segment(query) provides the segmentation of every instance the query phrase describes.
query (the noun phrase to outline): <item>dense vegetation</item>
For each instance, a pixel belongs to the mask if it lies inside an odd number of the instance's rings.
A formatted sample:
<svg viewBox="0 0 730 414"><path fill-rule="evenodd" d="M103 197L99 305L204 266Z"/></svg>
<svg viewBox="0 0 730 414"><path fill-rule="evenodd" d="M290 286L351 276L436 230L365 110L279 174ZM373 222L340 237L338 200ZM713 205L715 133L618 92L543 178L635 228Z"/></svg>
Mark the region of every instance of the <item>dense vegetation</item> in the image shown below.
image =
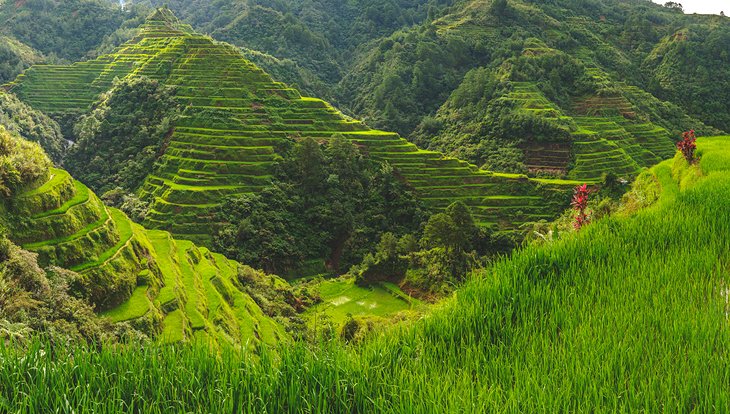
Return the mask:
<svg viewBox="0 0 730 414"><path fill-rule="evenodd" d="M424 215L423 208L409 189L394 176L392 168L386 163L379 163L365 157L357 147L340 135L321 145L310 138L295 144L278 167L279 173L271 186L256 194L237 196L225 201L218 209L219 221L227 223L219 231L215 239L217 249L232 258L277 274L287 274L302 267L306 259L326 258L326 270L337 273L362 260L363 255L386 231L400 234L417 230Z"/></svg>
<svg viewBox="0 0 730 414"><path fill-rule="evenodd" d="M648 56L643 62L643 66L649 73L648 90L660 98L675 102L708 124L724 130L730 129L730 105L726 99L717 99L730 93L730 73L727 69L730 63L730 51L728 47L730 40L730 27L724 18L716 18L712 25L690 24L673 34L666 36Z"/></svg>
<svg viewBox="0 0 730 414"><path fill-rule="evenodd" d="M0 31L11 35L18 40L46 55L72 61L78 60L100 45L104 37L116 31L122 23L127 18L116 5L104 0L66 0L62 1L46 0L28 0L24 1L0 1L0 20L2 29Z"/></svg>
<svg viewBox="0 0 730 414"><path fill-rule="evenodd" d="M172 131L172 126L178 114L178 105L174 98L175 89L144 77L139 77L116 82L110 91L102 95L89 113L81 117L77 122L74 129L75 143L66 156L65 165L72 174L82 178L93 190L102 194L118 187L129 193L135 192L141 185L162 151L165 138L169 138Z"/></svg>
<svg viewBox="0 0 730 414"><path fill-rule="evenodd" d="M395 129L402 133L409 133L427 116L432 115L459 85L464 74L472 68L482 67L495 71L508 59L531 54L540 50L527 50L523 44L537 39L549 47L568 54L588 67L599 68L610 75L608 79L612 88L620 88L619 79L631 85L659 93L660 89L651 85L664 84L676 95L661 93L659 97L678 104L682 109L702 120L713 119L714 108L701 106L717 100L724 92L688 76L707 64L698 65L689 59L667 60L677 68L652 72L652 62L667 56L662 49L668 47L683 50L687 57L704 57L723 74L724 56L718 46L727 27L727 19L708 17L687 17L648 2L633 2L606 1L587 3L568 0L549 2L514 1L502 2L503 7L493 7L491 2L464 1L444 11L438 18L379 40L370 47L361 49L346 75L337 87L341 103L362 118L378 126ZM557 92L582 92L568 79L552 76L550 87ZM693 100L694 105L689 105L680 82L699 88L706 94ZM686 26L696 27L701 34L677 38L674 34L677 29ZM557 104L568 113L573 109L570 101L556 100ZM728 128L727 124L707 122L719 129ZM719 40L708 44L701 44L706 37ZM538 82L542 80L529 77L523 80ZM688 38L695 41L681 43Z"/></svg>
<svg viewBox="0 0 730 414"><path fill-rule="evenodd" d="M355 2L346 2L330 0L296 1L267 0L216 2L179 0L171 1L143 0L136 3L159 6L165 4L196 28L222 40L284 59L291 59L299 69L314 76L329 87L318 90L302 89L308 93L325 92L316 96L332 98L331 87L341 79L348 67L354 50L369 41L389 34L398 29L422 22L431 14L445 5L451 4L453 0L362 0Z"/></svg>
<svg viewBox="0 0 730 414"><path fill-rule="evenodd" d="M241 347L253 346L260 341L271 345L289 339L290 332L305 336L305 326L297 314L317 300L317 296L302 289L294 289L283 280L252 269L188 242L173 239L168 232L146 230L133 222L121 211L107 207L94 193L63 170L54 168L38 144L26 141L0 128L0 295L3 336L24 337L43 335L55 342L149 340L176 342L197 338L212 344L226 344Z"/></svg>
<svg viewBox="0 0 730 414"><path fill-rule="evenodd" d="M424 151L394 133L370 129L320 99L303 97L296 90L274 80L248 60L236 48L196 33L164 7L151 15L137 35L107 55L72 65L33 66L8 87L27 103L67 122L81 116L75 131L80 137L67 162L80 180L102 190L115 190L105 199L148 227L170 231L178 236L211 247L214 235L226 227L229 247L248 239L254 252L225 251L248 262L255 262L275 270L273 260L258 261L253 256L265 246L255 243L256 238L238 235L240 224L251 212L231 218L216 213L227 198L260 193L277 181L298 183L302 178L288 172L288 178L277 175L277 166L286 165L292 143L304 140L326 142L339 136L367 160L355 164L389 163L390 182L403 182L427 208L441 212L457 199L467 205L477 225L506 233L518 240L523 224L552 218L565 207L571 182L561 180L531 179L524 176L483 171L466 162L432 151ZM332 271L343 270L339 262L356 263L368 247L403 212L380 204L390 190L377 189L379 177L384 177L387 170L368 169L351 183L376 180L373 188L332 182L333 190L317 187L303 199L317 207L303 206L302 211L323 217L335 217L342 222L316 225L320 233L292 258L294 263L316 251ZM290 231L309 238L309 234L293 225L269 238L277 243L265 248L291 252ZM340 217L338 210L355 212L355 194L374 190L382 195L359 200L360 218ZM176 93L164 99L154 94L155 85L174 88ZM656 147L672 150L670 141L658 130ZM139 201L124 194L134 190L144 176L144 182L136 193ZM137 107L134 97L140 98L145 95L143 107ZM161 142L168 118L172 127ZM390 217L376 225L381 211ZM318 191L326 192L320 200L311 200ZM173 117L175 104L181 108L179 117ZM329 175L343 177L336 166ZM316 239L326 245L313 248ZM115 87L114 79L127 77ZM626 171L639 169L634 163ZM359 246L347 246L354 239Z"/></svg>
<svg viewBox="0 0 730 414"><path fill-rule="evenodd" d="M358 284L367 285L377 282L394 282L399 284L413 296L419 296L431 300L444 297L465 281L469 274L482 264L480 256L497 253L489 250L493 247L488 233L476 225L466 205L457 201L451 205L443 212L432 215L425 224L422 232L405 234L399 237L391 232L383 234L373 254L366 255L363 261L350 271L356 276Z"/></svg>
<svg viewBox="0 0 730 414"><path fill-rule="evenodd" d="M232 43L292 61L295 66L283 71L276 61L258 62L308 92L329 98L374 126L409 134L426 116L433 115L470 69L480 67L495 69L506 59L519 57L524 51L520 44L532 38L539 39L550 47L569 54L587 66L602 68L615 80L621 79L679 105L682 109L720 129L730 129L728 123L717 118L719 97L726 93L726 52L723 48L728 20L718 17L686 16L673 9L642 1L629 3L611 0L587 3L571 0L544 2L525 1L477 2L466 0L452 2L363 0L356 4L324 1L298 2L282 1L228 2L223 6L201 2L180 0L167 3L196 27ZM720 87L709 87L707 73L713 73ZM572 91L571 83L563 82L552 87ZM287 28L279 32L274 27Z"/></svg>
<svg viewBox="0 0 730 414"><path fill-rule="evenodd" d="M730 127L727 103L728 20L719 16L685 16L676 2L664 7L640 0L363 0L344 2L331 0L171 1L189 23L245 49L204 36L161 7L143 21L146 0L120 10L115 2L36 0L0 2L0 76L11 76L42 59L59 64L33 66L0 91L0 139L0 412L92 411L189 412L430 412L721 411L730 404L725 388L730 375L727 270L730 202L730 137L705 137ZM372 129L325 103L276 80L257 65L286 81L335 99L345 110L404 135ZM62 134L76 142L68 151Z"/></svg>
<svg viewBox="0 0 730 414"><path fill-rule="evenodd" d="M571 0L544 2L513 0L496 4L466 0L361 0L357 2L264 0L253 1L207 2L189 0L132 2L123 13L115 1L79 0L60 6L50 0L38 0L23 2L5 2L0 9L0 18L7 22L6 32L44 53L74 60L91 53L98 47L105 52L130 37L150 5L167 4L199 30L254 51L255 62L307 93L327 98L376 127L409 134L444 103L470 69L480 67L495 71L506 58L516 58L523 54L522 43L534 38L610 75L610 83L622 80L677 105L672 109L683 111L719 129L730 129L721 98L727 94L727 18L716 16L686 16L671 7L664 7L645 1L625 2L614 0L587 3ZM675 133L690 127L685 121L675 128L659 123ZM552 86L572 91L570 82ZM562 110L571 110L571 106L560 102ZM645 107L646 97L635 96Z"/></svg>
<svg viewBox="0 0 730 414"><path fill-rule="evenodd" d="M28 46L21 43L11 37L0 35L0 85L11 81L25 69L33 64L42 63L44 59L42 55Z"/></svg>
<svg viewBox="0 0 730 414"><path fill-rule="evenodd" d="M61 132L59 125L52 119L40 111L35 109L19 100L12 94L0 92L0 124L10 131L18 134L22 137L29 141L39 143L43 149L51 158L55 163L60 163L64 156L68 145L64 137Z"/></svg>
<svg viewBox="0 0 730 414"><path fill-rule="evenodd" d="M284 412L316 410L334 412L377 412L594 411L652 411L659 405L669 410L712 410L730 405L722 384L728 375L727 354L730 344L726 312L727 225L730 160L726 147L728 137L699 140L700 165L690 167L681 155L654 168L642 185L659 183L661 196L654 205L629 217L619 215L597 221L573 235L545 245L529 247L501 261L462 288L456 298L428 318L350 349L334 344L312 351L303 346L283 348L276 359L264 350L256 361L229 351L212 358L207 347L106 349L100 352L80 350L45 352L45 347L34 345L27 352L4 348L2 401L11 410L40 410L65 404L102 410L133 406L147 412L178 410ZM123 366L130 375L108 375Z"/></svg>
<svg viewBox="0 0 730 414"><path fill-rule="evenodd" d="M86 341L100 343L114 338L115 328L109 322L98 317L88 303L71 295L70 286L79 276L73 272L57 267L43 269L38 265L36 254L23 250L3 236L0 239L0 340L12 340L17 343L23 343L39 336L44 336L56 344L69 342L80 343Z"/></svg>
<svg viewBox="0 0 730 414"><path fill-rule="evenodd" d="M0 194L6 197L15 194L26 186L31 185L48 176L51 163L41 147L36 143L32 143L8 132L4 127L0 125Z"/></svg>

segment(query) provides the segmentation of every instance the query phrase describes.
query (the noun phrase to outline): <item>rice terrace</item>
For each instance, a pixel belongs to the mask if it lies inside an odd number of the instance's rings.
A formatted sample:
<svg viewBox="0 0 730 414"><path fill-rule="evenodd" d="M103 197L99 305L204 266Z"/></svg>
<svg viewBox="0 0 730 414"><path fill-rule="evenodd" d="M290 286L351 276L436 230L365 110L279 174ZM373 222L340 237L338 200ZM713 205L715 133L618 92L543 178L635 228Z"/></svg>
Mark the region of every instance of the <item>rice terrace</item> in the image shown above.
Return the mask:
<svg viewBox="0 0 730 414"><path fill-rule="evenodd" d="M730 21L720 6L644 0L225 0L210 2L195 0L0 0L0 413L415 413L730 412Z"/></svg>

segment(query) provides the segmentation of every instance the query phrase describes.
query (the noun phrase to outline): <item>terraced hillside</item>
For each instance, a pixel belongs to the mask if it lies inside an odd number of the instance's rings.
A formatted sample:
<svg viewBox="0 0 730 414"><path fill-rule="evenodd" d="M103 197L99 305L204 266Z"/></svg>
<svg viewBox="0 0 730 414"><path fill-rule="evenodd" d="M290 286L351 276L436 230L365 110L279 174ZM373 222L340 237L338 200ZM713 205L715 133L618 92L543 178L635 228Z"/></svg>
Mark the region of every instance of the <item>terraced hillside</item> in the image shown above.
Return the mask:
<svg viewBox="0 0 730 414"><path fill-rule="evenodd" d="M587 67L573 57L535 42L539 47L525 47L520 58L505 61L499 68L478 68L467 75L460 86L440 109L430 124L423 124L414 135L414 139L432 149L454 154L464 154L475 162L500 165L513 171L526 171L532 175L566 177L573 180L598 181L608 172L626 178L634 177L642 168L649 167L673 155L675 150L670 132L655 123L662 117L650 110L657 102L656 98L646 95L631 101L627 96L635 96L630 87L623 83L613 81L607 73L596 67ZM553 67L573 65L568 82L573 82L574 90L560 94L554 81L541 78L541 72L534 68ZM501 152L493 147L513 148L520 151ZM686 125L695 125L691 120L680 119ZM527 66L533 73L522 73ZM645 104L641 108L635 101Z"/></svg>
<svg viewBox="0 0 730 414"><path fill-rule="evenodd" d="M300 96L297 91L271 79L266 73L245 59L236 48L191 31L188 26L182 25L165 9L160 9L142 26L139 35L119 48L114 54L102 56L96 60L67 66L35 66L7 87L28 103L55 116L78 113L88 110L96 95L109 87L115 76L147 76L177 87L177 98L185 109L162 155L141 189L141 195L154 203L145 223L148 227L167 230L178 236L206 244L216 227L210 212L227 196L255 192L268 184L281 147L291 141L307 137L324 140L341 133L371 156L389 162L403 179L415 188L417 194L435 209L444 208L457 199L469 205L480 224L511 232L526 222L552 218L566 204L565 192L574 182L535 180L522 176L479 171L475 166L437 152L421 150L396 134L369 129L361 123L350 119L322 100Z"/></svg>
<svg viewBox="0 0 730 414"><path fill-rule="evenodd" d="M574 166L569 176L576 179L600 177L602 173L611 172L621 175L635 175L641 168L652 166L665 159L672 157L675 152L674 144L668 131L648 120L649 116L624 96L623 90L628 88L625 84L612 82L607 74L597 68L588 67L586 71L598 85L611 85L617 87L617 91L589 96L575 101L571 113L579 129L573 134Z"/></svg>
<svg viewBox="0 0 730 414"><path fill-rule="evenodd" d="M198 339L244 345L259 342L273 344L286 337L282 327L266 316L250 296L242 292L237 278L239 264L186 241L178 241L165 231L149 231L131 221L122 212L105 206L94 193L63 170L51 169L46 180L8 199L1 200L2 220L9 229L11 239L25 249L39 253L39 263L43 266L54 265L76 271L80 276L73 289L85 297L114 322L128 322L138 329L167 341L176 341Z"/></svg>

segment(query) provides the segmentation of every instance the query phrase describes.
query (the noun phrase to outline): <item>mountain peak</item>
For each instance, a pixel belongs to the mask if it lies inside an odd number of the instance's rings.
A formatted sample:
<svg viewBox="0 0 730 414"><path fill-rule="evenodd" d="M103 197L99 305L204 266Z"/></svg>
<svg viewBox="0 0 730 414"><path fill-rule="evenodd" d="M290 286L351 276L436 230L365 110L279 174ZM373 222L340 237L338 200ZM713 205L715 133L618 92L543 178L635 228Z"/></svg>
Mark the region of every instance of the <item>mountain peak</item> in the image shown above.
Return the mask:
<svg viewBox="0 0 730 414"><path fill-rule="evenodd" d="M194 31L190 25L181 22L167 6L157 8L152 14L150 14L147 18L143 28L146 32L159 32L169 34L170 31L186 33L194 33Z"/></svg>
<svg viewBox="0 0 730 414"><path fill-rule="evenodd" d="M179 23L179 20L174 14L166 5L162 7L158 7L146 20L147 22L154 21L159 21L172 24L176 24Z"/></svg>

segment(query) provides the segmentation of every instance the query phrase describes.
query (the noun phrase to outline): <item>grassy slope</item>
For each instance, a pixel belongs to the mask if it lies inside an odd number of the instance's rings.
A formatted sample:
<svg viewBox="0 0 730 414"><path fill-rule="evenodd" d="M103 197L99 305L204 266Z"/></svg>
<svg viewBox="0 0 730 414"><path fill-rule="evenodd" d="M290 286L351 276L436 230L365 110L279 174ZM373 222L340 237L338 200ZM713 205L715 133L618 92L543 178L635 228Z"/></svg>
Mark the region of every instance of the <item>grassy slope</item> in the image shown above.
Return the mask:
<svg viewBox="0 0 730 414"><path fill-rule="evenodd" d="M730 408L727 386L730 333L727 328L727 264L730 257L730 201L730 154L726 137L700 140L701 166L689 168L680 158L664 162L652 170L662 186L661 199L653 206L630 217L612 217L593 224L579 234L545 246L533 246L518 252L460 290L453 302L409 328L383 335L353 351L332 345L312 353L301 347L283 349L279 365L265 355L255 364L225 351L219 360L200 347L88 352L61 359L10 357L0 368L0 403L10 407L55 407L67 400L90 408L96 400L103 407L135 406L150 413L170 408L224 412L288 412L303 411L358 412L551 412L722 411ZM121 366L137 375L109 377L106 373ZM84 387L77 387L70 372L83 372Z"/></svg>

